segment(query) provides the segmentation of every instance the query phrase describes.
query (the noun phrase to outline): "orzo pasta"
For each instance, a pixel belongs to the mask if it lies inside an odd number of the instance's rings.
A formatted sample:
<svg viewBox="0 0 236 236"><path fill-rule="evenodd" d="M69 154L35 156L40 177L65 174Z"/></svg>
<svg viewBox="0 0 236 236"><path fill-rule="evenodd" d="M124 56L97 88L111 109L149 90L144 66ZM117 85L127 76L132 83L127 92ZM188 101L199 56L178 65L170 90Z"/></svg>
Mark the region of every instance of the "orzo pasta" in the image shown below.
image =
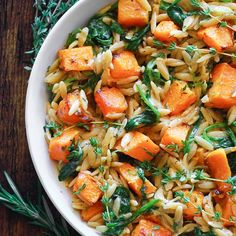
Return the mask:
<svg viewBox="0 0 236 236"><path fill-rule="evenodd" d="M90 19L86 27L76 29L69 35L64 48L59 50L57 58L48 70L45 79L49 93L45 131L45 136L49 146L49 154L51 159L58 162L59 179L73 192L72 207L80 212L81 218L103 235L164 236L171 235L236 235L236 98L236 42L235 38L236 24L236 5L235 1L165 0L119 0L118 2L103 9Z"/></svg>

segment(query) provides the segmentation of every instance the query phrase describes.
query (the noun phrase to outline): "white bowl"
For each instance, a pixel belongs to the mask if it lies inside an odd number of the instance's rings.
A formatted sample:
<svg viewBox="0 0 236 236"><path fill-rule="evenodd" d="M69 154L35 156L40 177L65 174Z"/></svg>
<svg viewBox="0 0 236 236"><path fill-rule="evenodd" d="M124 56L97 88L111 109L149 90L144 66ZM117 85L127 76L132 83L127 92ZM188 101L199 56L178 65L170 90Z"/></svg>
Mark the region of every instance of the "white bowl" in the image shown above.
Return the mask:
<svg viewBox="0 0 236 236"><path fill-rule="evenodd" d="M68 10L52 29L43 44L34 64L30 77L28 87L26 99L26 106L25 117L27 137L29 148L34 166L41 182L47 194L55 206L61 214L75 230L84 235L94 236L98 234L92 228L88 227L86 223L81 220L78 212L72 209L71 202L71 195L70 190L65 187L63 183L58 181L58 173L55 167L55 163L49 159L48 148L44 138L43 126L45 125L45 116L47 96L46 90L46 86L44 82L45 74L49 65L55 60L58 50L64 47L64 45L69 33L75 29L75 28L85 26L90 18L100 9L110 3L114 2L114 0L100 0L96 1L92 0L81 0Z"/></svg>

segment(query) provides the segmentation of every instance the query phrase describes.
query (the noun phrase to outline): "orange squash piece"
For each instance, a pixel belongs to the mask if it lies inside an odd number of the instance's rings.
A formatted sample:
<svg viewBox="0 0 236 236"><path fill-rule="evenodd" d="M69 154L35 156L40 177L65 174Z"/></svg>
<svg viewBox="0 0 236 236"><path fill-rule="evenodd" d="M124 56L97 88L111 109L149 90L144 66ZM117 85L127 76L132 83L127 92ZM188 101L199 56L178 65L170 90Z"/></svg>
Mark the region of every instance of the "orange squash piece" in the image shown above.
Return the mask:
<svg viewBox="0 0 236 236"><path fill-rule="evenodd" d="M175 37L171 36L171 31L176 30L180 29L179 28L178 26L173 23L175 22L168 20L170 21L161 21L157 26L154 32L154 34L155 38L161 41L166 42L175 42L177 39Z"/></svg>
<svg viewBox="0 0 236 236"><path fill-rule="evenodd" d="M92 121L93 119L91 115L91 114L86 111L81 107L80 107L78 111L71 115L69 115L69 112L72 105L76 100L80 100L80 96L79 91L75 91L72 93L68 93L67 95L59 104L56 114L59 119L66 124L72 125L80 122L84 123L88 123Z"/></svg>
<svg viewBox="0 0 236 236"><path fill-rule="evenodd" d="M208 166L211 177L216 178L214 179L227 180L230 176L231 178L231 171L226 154L224 150L225 149L220 148L209 153L206 158L206 165ZM226 192L231 190L231 185L226 183L220 182L216 182L218 189L223 192Z"/></svg>
<svg viewBox="0 0 236 236"><path fill-rule="evenodd" d="M161 140L161 144L163 145L167 148L165 150L171 153L172 153L174 148L169 148L165 146L171 145L177 145L179 151L183 146L183 141L185 141L189 131L190 127L187 125L180 125L175 127L170 127L165 131L163 136Z"/></svg>
<svg viewBox="0 0 236 236"><path fill-rule="evenodd" d="M187 198L189 198L190 202L187 202L186 205L187 207L184 209L183 214L184 212L184 217L189 220L194 220L192 219L196 216L200 216L201 214L202 213L198 211L197 206L203 207L202 206L203 204L203 200L204 196L201 192L197 191L193 191L191 192L187 190L184 190L184 196Z"/></svg>
<svg viewBox="0 0 236 236"><path fill-rule="evenodd" d="M84 172L80 172L77 177L76 181L73 187L73 192L83 201L89 206L91 206L97 202L101 197L103 193L102 192L99 187L95 179L90 175ZM78 192L78 194L75 193Z"/></svg>
<svg viewBox="0 0 236 236"><path fill-rule="evenodd" d="M158 216L153 213L147 213L142 215L138 218L141 220L146 220L151 221L159 225L161 225L161 221L160 216Z"/></svg>
<svg viewBox="0 0 236 236"><path fill-rule="evenodd" d="M154 143L149 137L139 132L135 131L126 134L122 139L120 143L121 144L118 144L116 148L125 154L133 158L143 162L144 161L149 161L153 159L154 157L160 150L159 146ZM128 143L126 143L125 139L129 139ZM123 142L124 146L121 146Z"/></svg>
<svg viewBox="0 0 236 236"><path fill-rule="evenodd" d="M206 106L210 107L223 109L227 109L234 105L236 105L236 96L233 96L233 92L234 94L236 90L236 69L230 66L230 65L226 63L222 63L215 66L212 73L212 80L213 84L211 88L209 89L208 94L209 102L205 103Z"/></svg>
<svg viewBox="0 0 236 236"><path fill-rule="evenodd" d="M148 23L149 19L149 12L143 8L137 0L119 0L118 5L118 23L125 27L130 27L135 26L142 27L146 25Z"/></svg>
<svg viewBox="0 0 236 236"><path fill-rule="evenodd" d="M110 88L106 87L101 88L103 89L98 90L95 94L95 100L98 106L106 118L112 119L112 115L116 113L123 113L128 107L125 97L121 92L120 90L114 87Z"/></svg>
<svg viewBox="0 0 236 236"><path fill-rule="evenodd" d="M77 141L78 139L79 134L79 130L74 128L64 131L60 136L52 138L49 144L49 154L51 159L54 160L59 161L68 162L67 157L70 153L68 149L68 147L72 145L73 140Z"/></svg>
<svg viewBox="0 0 236 236"><path fill-rule="evenodd" d="M230 196L226 195L226 196L218 201L221 207L222 214L221 217L225 220L223 220L225 228L226 227L234 226L234 222L229 222L232 221L232 217L236 217L236 202L232 200L232 198Z"/></svg>
<svg viewBox="0 0 236 236"><path fill-rule="evenodd" d="M145 191L146 194L150 194L155 192L156 191L156 187L148 180L146 178L144 184L142 180L138 175L137 171L134 167L127 163L124 163L123 165L118 168L119 172L122 176L127 182L130 188L140 197L142 196L141 188L144 187Z"/></svg>
<svg viewBox="0 0 236 236"><path fill-rule="evenodd" d="M167 106L170 110L172 112L169 114L173 115L177 115L184 111L185 110L197 100L197 96L188 86L186 82L182 81L174 81L171 85L169 90L165 98L164 99L163 104Z"/></svg>
<svg viewBox="0 0 236 236"><path fill-rule="evenodd" d="M114 56L112 61L113 67L110 71L112 78L117 79L121 79L126 78L132 76L139 76L140 74L140 68L134 54L132 52L128 51L124 51L120 53L115 55Z"/></svg>
<svg viewBox="0 0 236 236"><path fill-rule="evenodd" d="M226 27L219 27L218 25L214 25L209 27L200 29L197 34L197 36L201 39L210 47L214 48L218 51L220 52L229 48L233 46L234 42L234 32L230 29Z"/></svg>
<svg viewBox="0 0 236 236"><path fill-rule="evenodd" d="M132 232L131 235L132 236L167 236L172 236L172 232L165 228L151 221L147 220L140 220L139 223Z"/></svg>
<svg viewBox="0 0 236 236"><path fill-rule="evenodd" d="M98 214L103 212L103 205L101 201L97 201L95 204L89 207L88 208L81 211L81 217L84 221L88 221L94 216Z"/></svg>
<svg viewBox="0 0 236 236"><path fill-rule="evenodd" d="M64 70L65 71L88 71L93 69L92 66L91 60L93 59L93 50L91 46L85 46L83 47L68 49L59 50L58 55L59 53L60 64L60 68Z"/></svg>

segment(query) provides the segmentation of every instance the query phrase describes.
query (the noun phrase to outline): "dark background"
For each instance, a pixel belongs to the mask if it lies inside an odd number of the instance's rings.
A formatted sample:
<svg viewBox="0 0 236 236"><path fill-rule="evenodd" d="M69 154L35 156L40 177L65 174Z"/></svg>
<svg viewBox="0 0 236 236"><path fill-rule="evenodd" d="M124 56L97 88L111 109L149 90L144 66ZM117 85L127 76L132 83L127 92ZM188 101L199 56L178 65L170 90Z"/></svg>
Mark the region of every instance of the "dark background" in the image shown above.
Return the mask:
<svg viewBox="0 0 236 236"><path fill-rule="evenodd" d="M8 172L18 187L24 198L37 202L38 194L37 196L38 181L36 173L32 164L26 140L24 114L25 98L29 73L23 68L30 57L24 53L31 48L32 40L31 24L34 18L33 0L0 0L0 107L0 183L6 187L6 182L3 173L4 169ZM0 205L0 236L38 236L43 234L39 228L29 225L24 217L14 213ZM49 208L53 208L51 204Z"/></svg>

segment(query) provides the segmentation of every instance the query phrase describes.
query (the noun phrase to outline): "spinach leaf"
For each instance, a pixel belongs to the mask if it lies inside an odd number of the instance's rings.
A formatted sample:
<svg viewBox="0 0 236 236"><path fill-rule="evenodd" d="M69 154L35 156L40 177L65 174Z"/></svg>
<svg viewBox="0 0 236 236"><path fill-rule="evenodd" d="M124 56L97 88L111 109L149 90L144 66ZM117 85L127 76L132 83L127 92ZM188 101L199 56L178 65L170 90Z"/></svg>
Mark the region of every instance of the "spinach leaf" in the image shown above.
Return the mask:
<svg viewBox="0 0 236 236"><path fill-rule="evenodd" d="M76 29L70 33L68 37L66 42L65 47L68 48L70 44L76 40L76 35L82 31L80 30L82 29L78 28Z"/></svg>
<svg viewBox="0 0 236 236"><path fill-rule="evenodd" d="M91 91L93 91L95 87L100 79L100 76L96 75L97 74L92 74L89 79L88 79L86 83L79 85L80 88L84 90L89 89Z"/></svg>
<svg viewBox="0 0 236 236"><path fill-rule="evenodd" d="M227 155L229 165L231 170L233 174L236 174L236 158L234 153L230 153L232 154Z"/></svg>
<svg viewBox="0 0 236 236"><path fill-rule="evenodd" d="M111 28L112 32L119 33L117 34L123 35L124 33L123 29L122 28L117 22L113 21L111 25Z"/></svg>
<svg viewBox="0 0 236 236"><path fill-rule="evenodd" d="M147 26L135 33L133 37L129 39L127 38L124 39L127 41L126 49L131 50L129 51L134 51L138 49L138 47L141 43L143 38L145 35L150 29L150 25L147 25Z"/></svg>
<svg viewBox="0 0 236 236"><path fill-rule="evenodd" d="M149 106L149 110L150 108L156 116L157 118L158 121L160 117L160 114L158 110L154 106L151 102L148 96L146 96L146 95L140 86L141 85L137 85L137 89L139 93L141 98L146 105L148 108Z"/></svg>
<svg viewBox="0 0 236 236"><path fill-rule="evenodd" d="M128 132L136 128L147 125L150 125L156 122L157 121L157 117L156 115L151 109L147 108L143 112L135 117L131 118L127 123L125 127L125 130Z"/></svg>
<svg viewBox="0 0 236 236"><path fill-rule="evenodd" d="M130 131L138 127L144 126L145 125L149 125L154 123L158 121L160 117L160 114L158 110L154 107L149 98L151 96L147 93L146 95L143 91L139 85L137 85L137 89L141 97L141 98L147 107L145 109L142 113L133 118L128 121L125 127L126 131ZM147 79L146 82L148 83Z"/></svg>
<svg viewBox="0 0 236 236"><path fill-rule="evenodd" d="M172 5L168 7L167 12L167 14L173 22L177 25L181 27L183 26L183 23L185 19L188 16L182 11L184 10L180 7L174 4L172 4Z"/></svg>
<svg viewBox="0 0 236 236"><path fill-rule="evenodd" d="M68 79L64 80L64 84L65 83L67 87L67 91L70 92L72 89L72 87L75 81L76 82L77 81L78 83L78 79L77 78L69 77L71 78L66 78Z"/></svg>
<svg viewBox="0 0 236 236"><path fill-rule="evenodd" d="M164 1L162 0L161 0L160 5L160 9L164 11L168 11L167 10L172 4Z"/></svg>
<svg viewBox="0 0 236 236"><path fill-rule="evenodd" d="M189 153L190 151L190 146L194 140L196 134L199 128L200 124L203 119L203 117L201 113L200 114L198 120L196 121L189 133L187 138L185 142L183 142L184 146L183 150L184 154Z"/></svg>
<svg viewBox="0 0 236 236"><path fill-rule="evenodd" d="M236 138L233 132L229 126L225 123L218 123L211 125L205 128L203 132L203 138L209 142L213 145L215 149L221 148L225 148L229 147L236 146ZM208 131L215 129L217 128L220 128L225 130L227 134L227 136L225 137L213 137L208 135Z"/></svg>
<svg viewBox="0 0 236 236"><path fill-rule="evenodd" d="M152 80L156 85L160 84L164 84L165 80L163 80L159 71L154 69L155 66L156 68L156 58L155 58L148 62L148 63L145 69L143 76L143 80L142 80L145 85L149 88ZM164 56L160 54L158 57L162 57Z"/></svg>
<svg viewBox="0 0 236 236"><path fill-rule="evenodd" d="M102 17L98 17L100 18L94 18L89 22L88 27L89 31L86 42L86 45L98 45L104 48L105 48L109 47L112 43L113 38L112 33L110 26L109 26L102 21Z"/></svg>
<svg viewBox="0 0 236 236"><path fill-rule="evenodd" d="M195 228L194 231L194 235L197 236L216 236L216 235L213 231L205 232L201 231L199 228Z"/></svg>
<svg viewBox="0 0 236 236"><path fill-rule="evenodd" d="M121 201L120 203L120 207L119 214L124 214L130 212L130 193L128 189L122 186L118 186L115 191L113 195L112 194L112 199L114 200L118 197L119 197Z"/></svg>
<svg viewBox="0 0 236 236"><path fill-rule="evenodd" d="M68 163L63 166L59 172L59 176L58 177L59 181L63 181L67 179L69 177L74 175L76 171L76 169L81 161L83 157L83 151L80 145L79 146L79 142L76 146L74 142L75 141L73 141L71 146L67 149L70 151L70 155L66 158L70 161Z"/></svg>
<svg viewBox="0 0 236 236"><path fill-rule="evenodd" d="M125 227L131 223L141 215L150 211L159 200L157 199L153 199L133 213L131 217L127 219L123 216L122 215L116 219L114 219L111 221L110 222L108 217L107 219L108 214L110 216L114 216L114 214L112 211L103 213L103 217L107 227L108 228L106 232L103 233L103 235L110 236L117 236L121 234Z"/></svg>

